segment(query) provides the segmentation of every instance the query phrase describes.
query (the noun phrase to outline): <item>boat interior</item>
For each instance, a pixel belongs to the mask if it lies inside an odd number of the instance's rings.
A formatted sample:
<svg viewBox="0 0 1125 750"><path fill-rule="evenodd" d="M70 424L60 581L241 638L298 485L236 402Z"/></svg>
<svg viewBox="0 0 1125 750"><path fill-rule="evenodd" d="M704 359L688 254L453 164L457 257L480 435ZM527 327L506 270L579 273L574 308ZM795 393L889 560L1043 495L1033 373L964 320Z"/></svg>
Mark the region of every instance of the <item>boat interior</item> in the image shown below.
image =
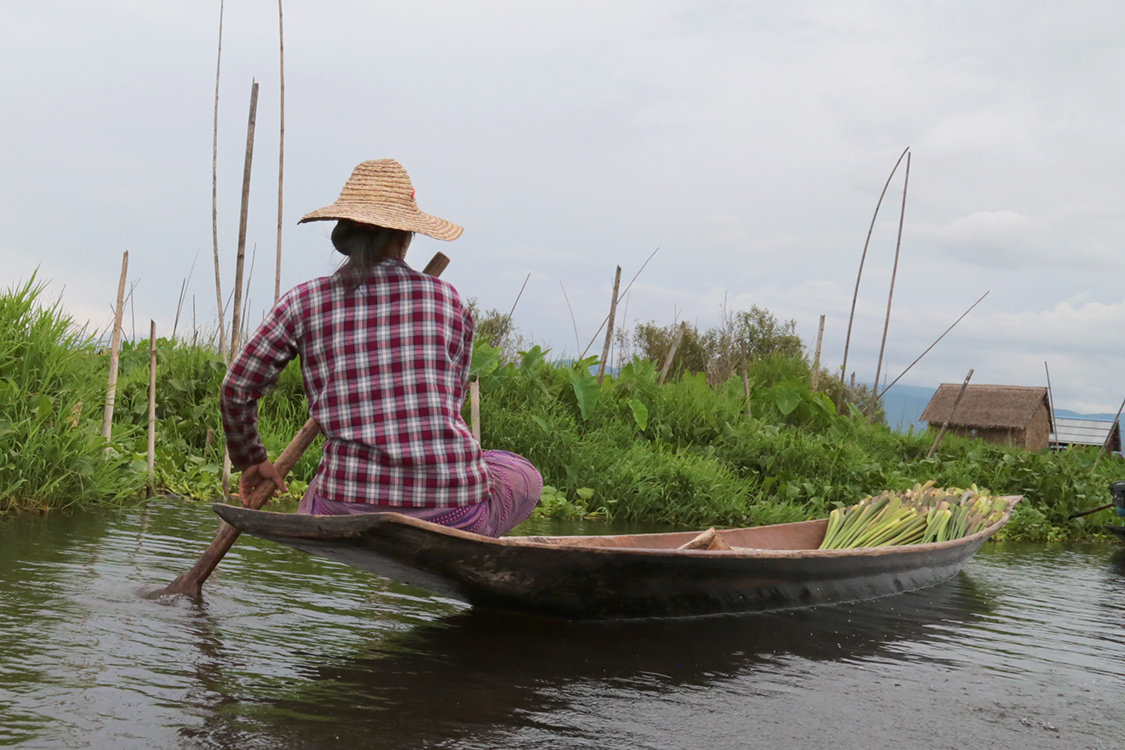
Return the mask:
<svg viewBox="0 0 1125 750"><path fill-rule="evenodd" d="M808 521L757 527L731 529L649 534L625 535L550 537L539 536L517 537L505 537L505 541L516 543L525 542L566 546L649 549L705 549L813 550L818 548L824 536L827 525L826 518Z"/></svg>

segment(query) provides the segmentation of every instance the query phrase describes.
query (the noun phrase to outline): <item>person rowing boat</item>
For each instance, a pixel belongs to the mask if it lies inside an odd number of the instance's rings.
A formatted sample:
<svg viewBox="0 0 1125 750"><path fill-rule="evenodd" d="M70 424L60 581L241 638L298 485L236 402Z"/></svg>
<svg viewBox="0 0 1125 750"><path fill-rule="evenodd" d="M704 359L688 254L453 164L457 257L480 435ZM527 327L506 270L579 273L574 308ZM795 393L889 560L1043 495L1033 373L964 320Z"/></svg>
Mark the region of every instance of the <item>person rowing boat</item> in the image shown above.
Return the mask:
<svg viewBox="0 0 1125 750"><path fill-rule="evenodd" d="M331 243L347 259L336 273L300 284L280 297L252 337L234 359L223 382L220 404L226 441L233 467L241 471L239 490L244 499L266 479L285 491L285 482L266 454L257 427L257 401L275 384L287 363L299 357L310 413L326 437L316 475L298 506L299 514L334 515L388 511L487 536L501 536L529 517L543 489L541 475L526 458L504 451L483 451L462 416L472 355L473 318L452 285L410 268L404 260L415 232L448 242L462 235L462 227L418 210L410 175L395 159L364 161L354 169L335 203L305 215L300 222L335 220Z"/></svg>

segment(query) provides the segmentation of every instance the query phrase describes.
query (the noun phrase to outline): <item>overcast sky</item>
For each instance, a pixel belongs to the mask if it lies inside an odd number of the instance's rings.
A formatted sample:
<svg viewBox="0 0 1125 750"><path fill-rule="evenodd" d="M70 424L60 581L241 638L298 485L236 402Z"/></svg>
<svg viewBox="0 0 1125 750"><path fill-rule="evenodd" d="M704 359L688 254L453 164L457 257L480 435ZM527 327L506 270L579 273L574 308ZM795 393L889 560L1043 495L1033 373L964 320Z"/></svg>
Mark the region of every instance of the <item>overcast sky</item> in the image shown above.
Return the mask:
<svg viewBox="0 0 1125 750"><path fill-rule="evenodd" d="M286 288L336 268L327 222L296 226L300 215L333 202L355 163L395 157L411 172L421 209L466 227L453 244L417 237L408 260L420 267L439 249L453 259L444 277L484 307L507 311L531 274L515 316L523 335L567 357L577 349L565 288L584 349L608 311L614 268L621 265L624 284L660 248L633 287L619 319L716 325L723 311L758 305L796 323L810 349L825 314L823 360L839 368L860 255L879 193L901 152L911 147L909 188L884 371L893 379L986 291L990 295L900 382L925 386L961 381L973 367L973 382L1044 386L1048 363L1057 408L1115 413L1125 394L1124 151L1125 15L1114 2L752 2L692 0L287 1L284 8L286 111L282 284ZM214 326L216 306L211 233L212 142L219 2L149 0L10 3L0 30L0 255L4 286L21 284L35 271L75 317L101 328L111 320L123 250L129 250L134 299L125 334L146 338L151 317L161 336L171 335L180 287L194 265L179 332L190 327L193 298L198 324ZM257 254L249 293L255 322L272 301L277 213L279 79L277 3L232 0L225 5L219 112L218 209L224 292L232 288L251 81L260 82L247 251ZM902 201L905 159L887 193L870 244L847 369L869 383L875 376Z"/></svg>

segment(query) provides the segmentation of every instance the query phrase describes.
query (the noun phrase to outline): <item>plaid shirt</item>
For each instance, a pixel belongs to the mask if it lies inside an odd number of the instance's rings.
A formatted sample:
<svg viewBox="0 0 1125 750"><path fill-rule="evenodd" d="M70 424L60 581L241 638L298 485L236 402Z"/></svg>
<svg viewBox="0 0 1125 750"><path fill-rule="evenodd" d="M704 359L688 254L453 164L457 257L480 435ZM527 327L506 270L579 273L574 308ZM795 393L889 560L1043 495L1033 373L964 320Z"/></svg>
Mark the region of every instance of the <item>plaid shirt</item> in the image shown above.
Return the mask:
<svg viewBox="0 0 1125 750"><path fill-rule="evenodd" d="M318 494L329 500L407 507L458 507L483 501L488 495L488 480L480 448L461 416L472 353L473 320L452 285L414 270L401 261L383 261L351 289L339 274L306 282L284 294L232 364L223 383L220 406L232 464L239 470L268 458L257 431L257 400L275 383L286 364L299 355L310 413L326 436L318 477Z"/></svg>

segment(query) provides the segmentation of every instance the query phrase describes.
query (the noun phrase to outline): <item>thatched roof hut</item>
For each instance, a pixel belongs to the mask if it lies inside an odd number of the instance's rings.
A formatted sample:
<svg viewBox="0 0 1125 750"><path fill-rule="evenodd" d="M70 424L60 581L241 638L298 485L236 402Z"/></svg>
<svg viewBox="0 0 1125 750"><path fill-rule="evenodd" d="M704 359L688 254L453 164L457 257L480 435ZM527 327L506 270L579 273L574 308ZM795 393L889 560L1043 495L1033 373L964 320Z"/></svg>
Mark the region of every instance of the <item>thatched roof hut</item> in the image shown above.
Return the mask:
<svg viewBox="0 0 1125 750"><path fill-rule="evenodd" d="M1046 387L1007 386L1003 385L969 385L955 411L950 417L961 384L941 384L919 419L937 429L949 418L948 431L967 437L979 438L988 442L1010 444L1034 450L1047 449L1053 425Z"/></svg>

